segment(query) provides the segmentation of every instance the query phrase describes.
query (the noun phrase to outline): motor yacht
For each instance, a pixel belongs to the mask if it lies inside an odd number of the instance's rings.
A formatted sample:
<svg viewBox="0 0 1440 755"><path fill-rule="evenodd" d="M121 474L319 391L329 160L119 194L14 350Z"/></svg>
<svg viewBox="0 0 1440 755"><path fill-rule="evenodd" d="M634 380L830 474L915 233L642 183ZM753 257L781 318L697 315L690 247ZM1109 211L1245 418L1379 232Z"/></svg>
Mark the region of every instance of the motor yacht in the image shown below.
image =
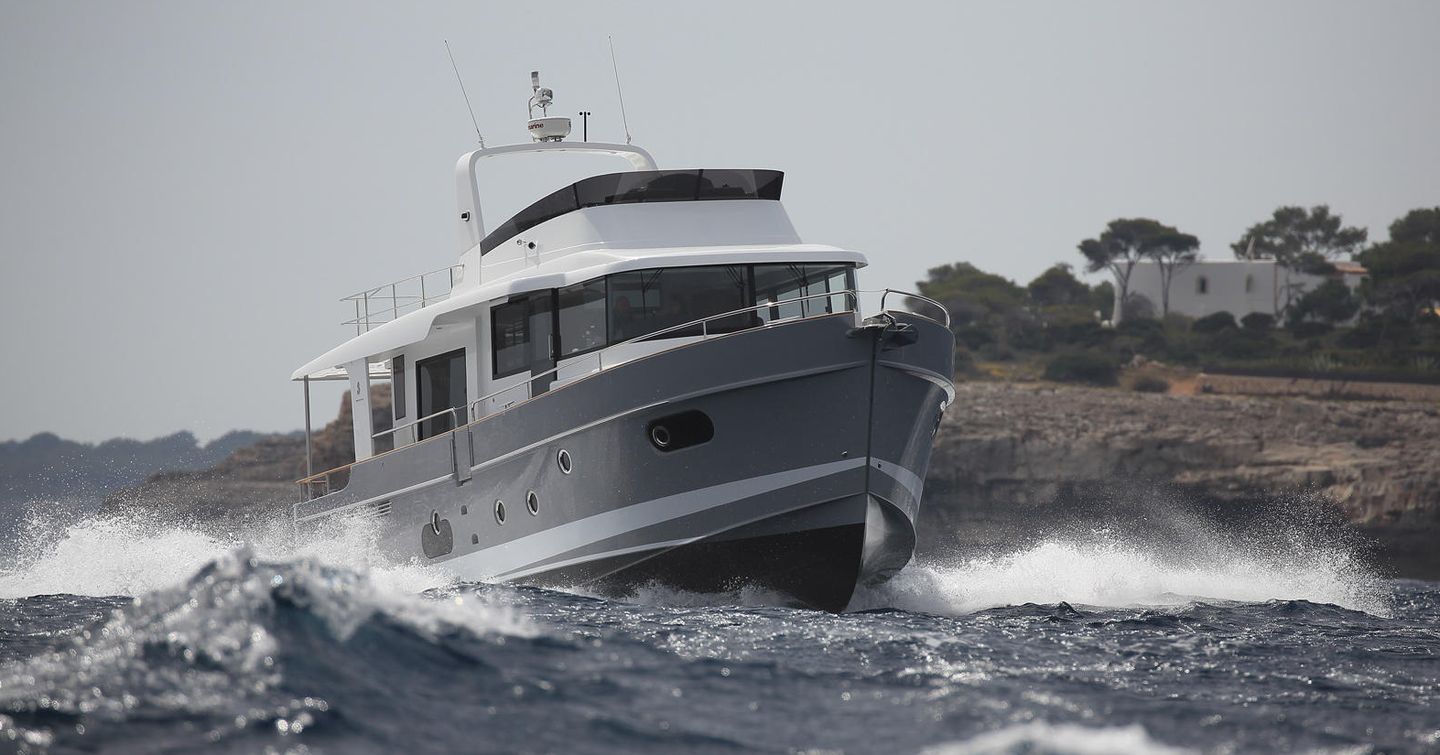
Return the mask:
<svg viewBox="0 0 1440 755"><path fill-rule="evenodd" d="M857 585L883 582L910 561L933 436L945 407L953 400L953 339L945 307L918 295L858 286L867 259L861 252L802 241L782 206L783 172L756 168L659 168L649 152L629 143L567 142L571 123L542 109L527 125L531 142L472 150L457 161L459 263L347 297L354 335L292 373L305 386L308 448L310 383L319 380L348 380L355 462L304 477L292 515L299 530L345 516L364 518L389 556L443 567L462 579L530 583L624 597L650 585L707 593L757 587L800 605L836 612L845 609ZM484 223L477 172L497 159L522 160L546 154L611 156L625 170L585 178L557 189L492 228ZM377 432L371 417L371 385L391 384L393 426ZM531 104L551 105L553 94L533 77Z"/></svg>

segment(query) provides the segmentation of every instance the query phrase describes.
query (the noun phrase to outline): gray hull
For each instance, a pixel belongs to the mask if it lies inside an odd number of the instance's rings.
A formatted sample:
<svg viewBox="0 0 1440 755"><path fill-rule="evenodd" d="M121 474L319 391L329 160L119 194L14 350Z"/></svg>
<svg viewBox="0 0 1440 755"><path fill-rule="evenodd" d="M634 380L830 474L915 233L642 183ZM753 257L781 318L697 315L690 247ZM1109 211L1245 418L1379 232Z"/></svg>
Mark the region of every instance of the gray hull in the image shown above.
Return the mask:
<svg viewBox="0 0 1440 755"><path fill-rule="evenodd" d="M953 337L946 328L927 319L895 313L909 337L891 338L893 328L857 328L853 314L818 317L711 338L593 374L444 435L355 464L345 489L296 505L297 526L348 512L376 517L388 555L439 564L465 578L573 586L620 595L649 583L705 592L754 586L782 593L803 604L837 612L845 607L857 584L883 581L910 561L915 541L914 528L939 413L951 397ZM668 446L655 443L657 425Z"/></svg>

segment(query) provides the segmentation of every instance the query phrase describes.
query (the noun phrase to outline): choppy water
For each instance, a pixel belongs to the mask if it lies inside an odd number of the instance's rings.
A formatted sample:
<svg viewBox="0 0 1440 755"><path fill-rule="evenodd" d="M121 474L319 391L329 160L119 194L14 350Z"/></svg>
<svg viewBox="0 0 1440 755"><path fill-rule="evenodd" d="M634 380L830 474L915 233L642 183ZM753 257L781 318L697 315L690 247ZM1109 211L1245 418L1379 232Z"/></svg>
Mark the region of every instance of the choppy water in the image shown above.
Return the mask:
<svg viewBox="0 0 1440 755"><path fill-rule="evenodd" d="M1440 750L1440 585L1374 578L1342 546L1281 537L1247 549L1209 534L1184 554L1102 533L1049 540L992 558L914 564L889 585L859 597L858 610L839 616L774 606L771 596L749 592L717 597L646 591L627 603L541 589L451 582L432 568L367 562L363 529L323 544L291 544L281 531L226 539L114 519L87 521L23 555L0 578L0 751L295 752L794 752L1420 752Z"/></svg>

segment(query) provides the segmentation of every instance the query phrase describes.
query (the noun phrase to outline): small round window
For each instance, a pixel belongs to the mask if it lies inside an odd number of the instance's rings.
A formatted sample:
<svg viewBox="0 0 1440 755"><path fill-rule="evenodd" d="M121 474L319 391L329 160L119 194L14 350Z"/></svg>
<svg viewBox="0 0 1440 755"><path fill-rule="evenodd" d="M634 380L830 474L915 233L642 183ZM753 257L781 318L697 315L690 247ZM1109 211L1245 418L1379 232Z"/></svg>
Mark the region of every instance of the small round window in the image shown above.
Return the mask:
<svg viewBox="0 0 1440 755"><path fill-rule="evenodd" d="M557 464L561 472L568 475L573 471L573 466L571 456L567 450L561 449L557 455Z"/></svg>
<svg viewBox="0 0 1440 755"><path fill-rule="evenodd" d="M498 524L504 524L506 516L505 506L502 500L496 499L494 506L494 515Z"/></svg>
<svg viewBox="0 0 1440 755"><path fill-rule="evenodd" d="M533 491L528 491L526 499L527 511L533 516L538 514L539 503L537 494Z"/></svg>

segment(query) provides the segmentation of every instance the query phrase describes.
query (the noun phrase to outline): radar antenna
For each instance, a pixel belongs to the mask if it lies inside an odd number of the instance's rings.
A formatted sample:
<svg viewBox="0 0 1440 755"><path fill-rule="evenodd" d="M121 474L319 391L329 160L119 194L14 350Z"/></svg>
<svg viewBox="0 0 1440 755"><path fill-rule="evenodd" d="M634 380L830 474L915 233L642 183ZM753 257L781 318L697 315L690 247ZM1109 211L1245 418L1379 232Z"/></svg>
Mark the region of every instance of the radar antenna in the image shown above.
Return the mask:
<svg viewBox="0 0 1440 755"><path fill-rule="evenodd" d="M548 109L553 103L553 90L540 86L539 71L531 71L532 96L529 101L528 113L529 117L528 129L534 141L541 142L560 142L571 132L571 120L567 117L548 117ZM541 109L541 116L537 118L533 113L536 108Z"/></svg>

